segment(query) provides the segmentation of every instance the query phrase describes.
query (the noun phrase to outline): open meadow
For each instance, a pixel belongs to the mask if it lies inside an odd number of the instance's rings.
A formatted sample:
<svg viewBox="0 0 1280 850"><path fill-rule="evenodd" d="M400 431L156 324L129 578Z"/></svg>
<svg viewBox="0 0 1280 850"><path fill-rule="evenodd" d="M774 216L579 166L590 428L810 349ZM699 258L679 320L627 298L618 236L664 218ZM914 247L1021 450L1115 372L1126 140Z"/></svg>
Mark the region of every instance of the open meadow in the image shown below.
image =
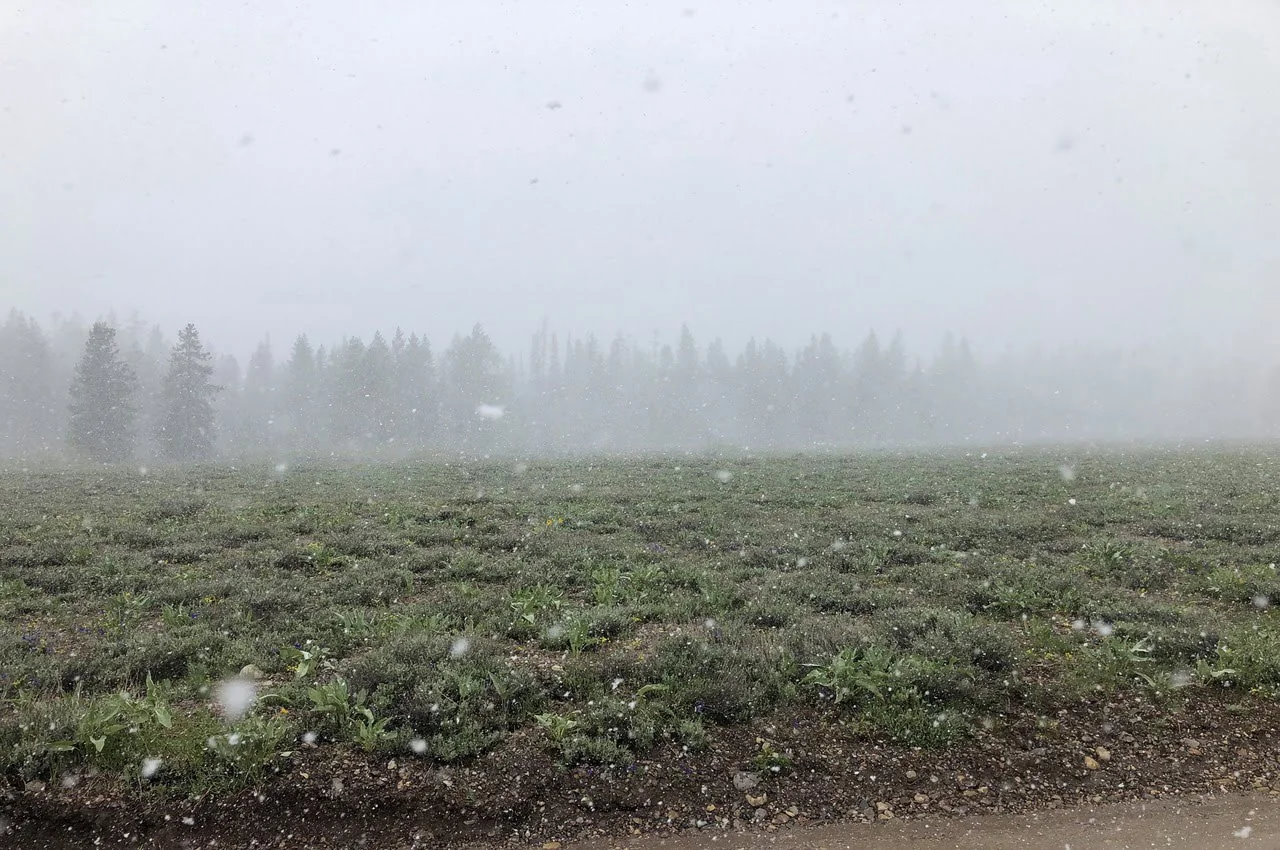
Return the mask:
<svg viewBox="0 0 1280 850"><path fill-rule="evenodd" d="M1280 599L1280 467L1269 448L1205 445L1176 450L1013 450L925 455L601 459L574 461L10 471L0 474L0 818L21 846L165 846L231 834L276 835L280 846L341 846L372 835L380 847L553 842L591 835L991 811L1280 785L1280 624L1271 602Z"/></svg>

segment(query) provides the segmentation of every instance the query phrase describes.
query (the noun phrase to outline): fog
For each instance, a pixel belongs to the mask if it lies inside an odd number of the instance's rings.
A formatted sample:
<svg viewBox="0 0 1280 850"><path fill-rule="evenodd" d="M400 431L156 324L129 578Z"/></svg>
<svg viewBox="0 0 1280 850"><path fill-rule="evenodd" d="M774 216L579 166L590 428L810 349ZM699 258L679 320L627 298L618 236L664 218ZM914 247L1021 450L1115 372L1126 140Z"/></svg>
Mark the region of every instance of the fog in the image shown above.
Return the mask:
<svg viewBox="0 0 1280 850"><path fill-rule="evenodd" d="M1274 317L1279 314L1280 103L1267 93L1280 59L1265 39L1280 23L1272 3L1045 4L656 3L585 6L548 3L262 3L197 10L169 3L41 3L0 15L0 196L0 310L15 309L4 338L6 454L61 451L69 385L91 321L105 318L118 328L121 354L139 374L139 451L143 453L169 346L189 321L216 356L218 451L232 454L426 449L509 451L947 444L1036 440L1272 435L1280 406ZM326 436L290 437L300 415L281 395L294 339L304 333L335 376L400 328L430 344L431 371L396 373L433 421L418 428L385 407L334 426L369 388L316 385L314 423ZM457 365L477 323L493 350L482 381ZM251 355L269 335L271 368L247 379ZM776 352L773 396L759 388L764 349Z"/></svg>

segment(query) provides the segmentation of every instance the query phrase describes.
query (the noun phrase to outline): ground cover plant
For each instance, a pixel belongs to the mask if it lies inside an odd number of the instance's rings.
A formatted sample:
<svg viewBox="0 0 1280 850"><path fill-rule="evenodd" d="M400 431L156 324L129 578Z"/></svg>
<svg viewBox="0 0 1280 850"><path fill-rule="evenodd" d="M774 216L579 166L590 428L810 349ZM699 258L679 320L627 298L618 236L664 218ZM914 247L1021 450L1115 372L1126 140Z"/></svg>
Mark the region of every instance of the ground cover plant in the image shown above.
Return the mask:
<svg viewBox="0 0 1280 850"><path fill-rule="evenodd" d="M389 466L327 464L13 471L0 475L0 767L12 792L54 801L86 793L139 805L260 793L331 764L394 765L403 786L409 769L500 773L534 752L546 769L564 776L640 776L668 757L697 770L734 771L737 804L759 813L810 757L777 729L819 729L845 747L930 755L996 742L1034 752L1059 740L1073 716L1141 714L1148 724L1215 711L1253 718L1261 735L1280 687L1280 626L1270 604L1280 596L1277 464L1262 448L1205 446L1179 450L1011 450L923 455L635 458L522 463L437 461ZM534 815L527 802L503 821L515 830ZM1098 746L1080 760L1091 771L1110 750Z"/></svg>

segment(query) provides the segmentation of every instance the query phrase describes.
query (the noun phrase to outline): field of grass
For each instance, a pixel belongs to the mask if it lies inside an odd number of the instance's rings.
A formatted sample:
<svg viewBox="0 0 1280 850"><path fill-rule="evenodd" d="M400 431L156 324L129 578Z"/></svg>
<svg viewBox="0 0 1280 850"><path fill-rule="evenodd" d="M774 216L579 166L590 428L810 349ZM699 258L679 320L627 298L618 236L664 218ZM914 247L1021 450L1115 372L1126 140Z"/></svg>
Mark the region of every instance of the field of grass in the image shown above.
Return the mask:
<svg viewBox="0 0 1280 850"><path fill-rule="evenodd" d="M515 734L534 740L560 766L623 770L659 746L710 757L718 732L772 718L819 715L864 739L926 749L961 744L980 731L997 734L1017 718L1053 717L1061 707L1132 694L1173 712L1213 694L1241 705L1280 694L1280 625L1270 600L1280 600L1280 469L1266 449L1203 447L1196 450L1060 454L1038 451L906 456L601 460L583 462L263 467L7 473L0 475L0 767L18 789L91 775L123 796L216 794L272 783L317 753L455 765L502 749ZM750 764L766 776L787 770L789 757L765 741Z"/></svg>

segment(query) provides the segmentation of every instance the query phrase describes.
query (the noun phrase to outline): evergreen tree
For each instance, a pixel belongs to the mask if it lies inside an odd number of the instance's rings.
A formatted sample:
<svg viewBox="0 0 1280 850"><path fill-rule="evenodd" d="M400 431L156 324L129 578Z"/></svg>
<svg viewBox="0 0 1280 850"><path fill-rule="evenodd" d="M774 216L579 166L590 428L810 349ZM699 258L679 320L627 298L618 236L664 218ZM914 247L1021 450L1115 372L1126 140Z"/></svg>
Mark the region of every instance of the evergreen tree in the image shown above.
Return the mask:
<svg viewBox="0 0 1280 850"><path fill-rule="evenodd" d="M115 339L116 331L104 322L97 322L92 327L70 388L71 395L69 441L76 453L96 462L121 462L133 457L136 409L133 404L138 380L132 369L122 361Z"/></svg>
<svg viewBox="0 0 1280 850"><path fill-rule="evenodd" d="M928 394L932 400L931 437L948 444L974 439L972 415L980 406L977 402L979 392L976 363L966 339L958 339L949 331L944 337L940 351L935 357L929 370L930 384Z"/></svg>
<svg viewBox="0 0 1280 850"><path fill-rule="evenodd" d="M506 400L502 380L502 357L483 328L477 323L468 336L456 338L445 352L443 359L446 401L445 414L447 424L457 444L464 447L491 446L494 434L499 429L495 420L502 416Z"/></svg>
<svg viewBox="0 0 1280 850"><path fill-rule="evenodd" d="M394 353L381 332L375 332L365 352L362 371L364 379L362 412L365 423L366 438L376 447L385 447L397 434L397 413L395 401Z"/></svg>
<svg viewBox="0 0 1280 850"><path fill-rule="evenodd" d="M706 356L706 384L707 408L706 425L708 432L717 443L740 442L742 431L740 427L742 408L734 378L734 371L722 341L717 338L708 346Z"/></svg>
<svg viewBox="0 0 1280 850"><path fill-rule="evenodd" d="M242 372L239 362L233 355L223 354L213 361L212 383L220 388L220 397L214 409L215 452L239 455L244 437L242 427L244 417L242 400ZM157 424L163 421L163 390L157 396ZM160 455L164 452L158 449Z"/></svg>
<svg viewBox="0 0 1280 850"><path fill-rule="evenodd" d="M122 336L122 355L137 377L137 414L136 431L138 435L138 448L145 457L155 453L154 437L159 427L159 407L166 362L171 345L165 339L159 326L152 326L145 336L136 322L130 334L131 341L125 344Z"/></svg>
<svg viewBox="0 0 1280 850"><path fill-rule="evenodd" d="M828 446L836 444L849 432L844 425L845 407L841 398L845 377L840 355L829 334L823 333L820 337L814 336L798 357L792 377L795 433L805 440Z"/></svg>
<svg viewBox="0 0 1280 850"><path fill-rule="evenodd" d="M760 448L780 448L789 443L787 428L790 406L787 399L791 374L791 368L786 353L772 340L767 339L760 345L752 338L737 361L738 383L741 387L749 417L749 426L746 430Z"/></svg>
<svg viewBox="0 0 1280 850"><path fill-rule="evenodd" d="M673 368L668 372L670 376L667 414L673 417L677 431L675 436L678 444L686 447L697 444L705 437L704 428L705 414L702 381L702 369L699 350L694 337L687 325L682 325Z"/></svg>
<svg viewBox="0 0 1280 850"><path fill-rule="evenodd" d="M636 399L634 391L639 382L637 375L642 356L631 339L618 335L611 344L606 365L606 379L611 399L609 421L609 447L613 449L629 449L638 445L644 434L644 420L639 414L643 408L643 399Z"/></svg>
<svg viewBox="0 0 1280 850"><path fill-rule="evenodd" d="M275 365L269 338L263 340L252 353L245 371L243 390L241 394L239 423L241 447L243 451L262 454L269 454L274 451L278 430L274 415L278 396L275 391Z"/></svg>
<svg viewBox="0 0 1280 850"><path fill-rule="evenodd" d="M397 437L402 443L401 449L406 452L420 451L426 447L432 436L435 419L435 371L433 355L429 340L414 333L395 354L395 380Z"/></svg>
<svg viewBox="0 0 1280 850"><path fill-rule="evenodd" d="M206 459L212 454L215 436L213 399L221 388L212 383L213 367L211 363L212 355L202 346L197 329L189 323L179 334L178 340L171 353L168 371L163 382L159 430L157 436L161 451L170 460L189 461Z"/></svg>
<svg viewBox="0 0 1280 850"><path fill-rule="evenodd" d="M317 450L321 432L320 423L320 370L319 361L306 336L301 334L294 342L290 358L285 367L285 375L283 383L283 410L287 411L287 432L291 450L301 452Z"/></svg>
<svg viewBox="0 0 1280 850"><path fill-rule="evenodd" d="M51 451L50 439L56 432L56 422L60 418L54 404L53 355L47 338L36 322L13 310L6 323L0 326L0 456L28 456Z"/></svg>
<svg viewBox="0 0 1280 850"><path fill-rule="evenodd" d="M359 337L344 339L341 345L334 348L327 371L327 391L329 407L329 435L334 445L347 452L357 452L372 435L369 429L367 378L366 373L366 346Z"/></svg>

